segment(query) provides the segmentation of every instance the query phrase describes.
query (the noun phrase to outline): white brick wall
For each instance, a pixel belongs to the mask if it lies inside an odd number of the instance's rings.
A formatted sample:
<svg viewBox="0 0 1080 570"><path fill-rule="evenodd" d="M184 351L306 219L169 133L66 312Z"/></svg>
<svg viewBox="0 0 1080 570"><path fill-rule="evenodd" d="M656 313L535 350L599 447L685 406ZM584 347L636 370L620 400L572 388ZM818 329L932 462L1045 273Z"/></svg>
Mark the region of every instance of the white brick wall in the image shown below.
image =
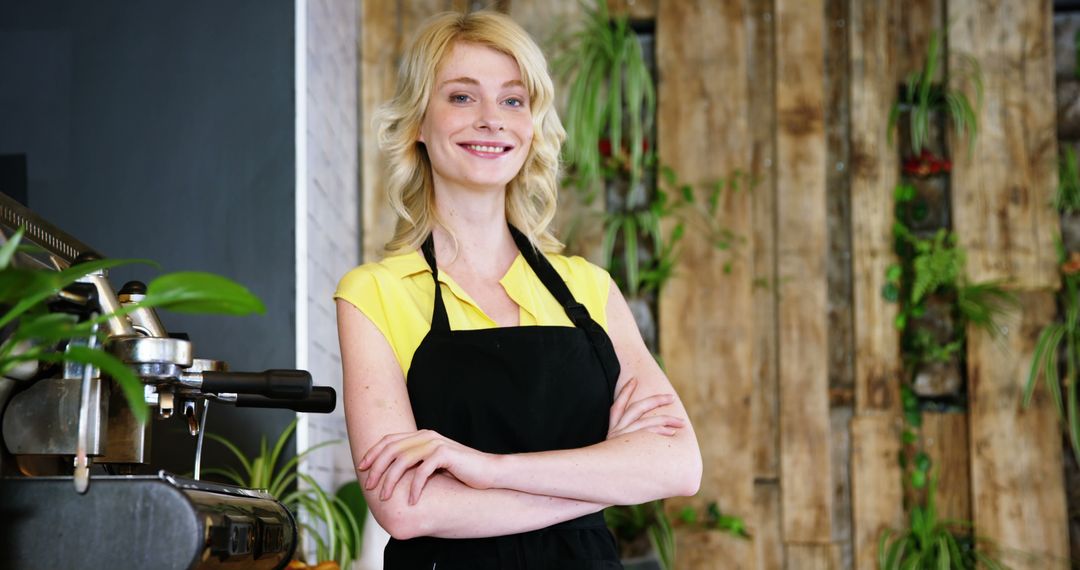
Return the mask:
<svg viewBox="0 0 1080 570"><path fill-rule="evenodd" d="M343 416L341 367L332 294L340 276L359 263L360 249L358 166L358 48L359 0L297 0L297 38L297 77L298 135L298 171L297 230L298 295L307 301L298 306L298 365L310 371L316 384L332 386L338 391L339 403L333 415L302 414L298 431L298 451L335 438L342 443L317 450L302 460L300 471L314 477L329 493L355 478Z"/></svg>

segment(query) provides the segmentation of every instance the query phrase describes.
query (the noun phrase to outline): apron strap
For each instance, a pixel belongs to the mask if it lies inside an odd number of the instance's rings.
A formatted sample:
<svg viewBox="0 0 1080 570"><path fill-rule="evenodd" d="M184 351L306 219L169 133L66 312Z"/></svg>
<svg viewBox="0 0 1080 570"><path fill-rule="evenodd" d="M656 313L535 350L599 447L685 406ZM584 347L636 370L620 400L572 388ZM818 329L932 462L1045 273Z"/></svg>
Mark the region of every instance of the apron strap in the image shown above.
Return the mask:
<svg viewBox="0 0 1080 570"><path fill-rule="evenodd" d="M610 388L613 393L620 371L620 367L609 336L603 328L591 316L587 308L576 300L566 284L544 255L536 249L524 234L511 225L509 229L521 253L542 283L563 307L571 322L585 333L603 369Z"/></svg>
<svg viewBox="0 0 1080 570"><path fill-rule="evenodd" d="M426 260L432 271L434 286L434 304L431 325L432 332L444 333L449 332L450 328L438 278L438 270L434 252L433 235L430 233L421 246L421 250Z"/></svg>

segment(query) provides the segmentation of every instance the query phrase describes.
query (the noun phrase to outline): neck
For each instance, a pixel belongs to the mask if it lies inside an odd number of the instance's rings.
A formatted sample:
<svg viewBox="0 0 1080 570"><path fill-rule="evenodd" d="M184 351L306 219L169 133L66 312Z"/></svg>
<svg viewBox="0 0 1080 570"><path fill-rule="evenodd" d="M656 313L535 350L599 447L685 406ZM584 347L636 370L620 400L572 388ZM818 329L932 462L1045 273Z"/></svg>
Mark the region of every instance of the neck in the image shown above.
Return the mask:
<svg viewBox="0 0 1080 570"><path fill-rule="evenodd" d="M436 209L445 228L438 226L434 228L436 254L440 267L455 272L469 272L483 277L498 278L502 276L516 257L518 251L507 226L505 211L505 190L483 192L442 190L436 187Z"/></svg>

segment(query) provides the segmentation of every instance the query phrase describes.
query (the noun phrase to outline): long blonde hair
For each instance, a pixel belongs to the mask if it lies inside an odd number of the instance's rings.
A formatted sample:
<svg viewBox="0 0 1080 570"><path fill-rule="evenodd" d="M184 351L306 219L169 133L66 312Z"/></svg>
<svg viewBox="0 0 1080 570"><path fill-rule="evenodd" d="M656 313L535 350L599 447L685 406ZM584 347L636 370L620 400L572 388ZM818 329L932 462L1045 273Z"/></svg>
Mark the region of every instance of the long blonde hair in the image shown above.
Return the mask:
<svg viewBox="0 0 1080 570"><path fill-rule="evenodd" d="M529 96L534 130L529 152L520 171L507 185L506 210L507 220L525 234L534 245L546 252L558 252L563 246L548 229L556 211L560 147L566 135L555 110L553 85L542 51L521 27L507 16L492 11L477 11L466 14L451 12L438 14L424 22L403 56L394 97L379 108L375 115L378 143L388 159L387 190L390 204L398 215L394 238L385 245L388 252L398 253L417 249L436 224L441 225L436 212L431 163L425 147L417 139L438 70L456 42L469 42L486 46L514 58L518 64Z"/></svg>

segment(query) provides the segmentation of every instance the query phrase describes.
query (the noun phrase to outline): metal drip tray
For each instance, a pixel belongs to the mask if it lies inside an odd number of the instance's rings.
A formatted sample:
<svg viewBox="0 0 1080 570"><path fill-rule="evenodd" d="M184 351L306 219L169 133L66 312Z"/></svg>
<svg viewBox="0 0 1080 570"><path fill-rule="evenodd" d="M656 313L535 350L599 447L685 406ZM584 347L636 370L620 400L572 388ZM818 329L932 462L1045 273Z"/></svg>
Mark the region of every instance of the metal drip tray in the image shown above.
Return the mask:
<svg viewBox="0 0 1080 570"><path fill-rule="evenodd" d="M36 568L193 569L225 568L282 569L291 558L296 544L296 524L288 510L265 492L179 478L161 471L157 476L93 476L88 493L81 495L73 491L72 477L0 478L0 569Z"/></svg>

